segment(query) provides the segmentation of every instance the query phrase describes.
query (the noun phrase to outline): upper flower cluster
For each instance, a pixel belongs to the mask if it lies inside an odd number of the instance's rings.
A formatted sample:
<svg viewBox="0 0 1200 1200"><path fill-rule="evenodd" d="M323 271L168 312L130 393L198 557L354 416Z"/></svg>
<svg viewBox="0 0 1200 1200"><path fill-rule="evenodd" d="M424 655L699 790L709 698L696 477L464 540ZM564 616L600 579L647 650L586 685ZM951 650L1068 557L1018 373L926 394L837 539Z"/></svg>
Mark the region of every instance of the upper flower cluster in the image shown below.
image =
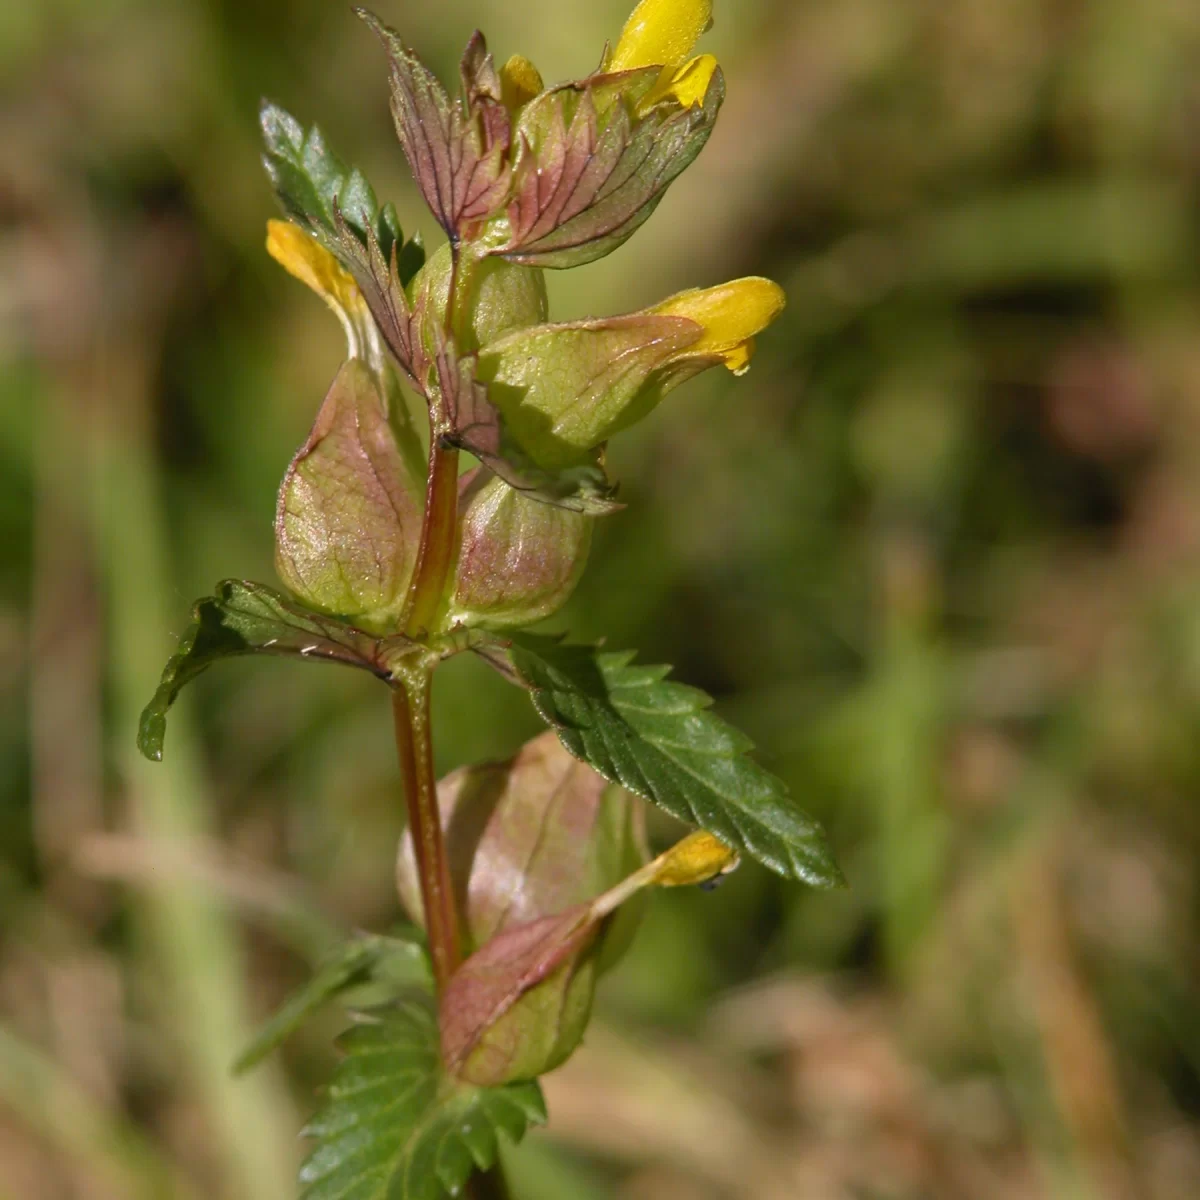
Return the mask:
<svg viewBox="0 0 1200 1200"><path fill-rule="evenodd" d="M750 278L678 294L650 308L620 316L559 323L548 322L542 269L573 267L612 252L636 231L707 141L724 96L724 77L713 56L691 54L711 18L711 0L641 0L595 73L546 88L534 64L516 55L497 69L480 33L473 35L461 60L461 94L455 100L393 30L360 11L388 51L395 126L415 179L449 243L422 266L419 246L404 240L391 207L380 208L367 182L332 157L316 129L308 134L273 105L263 108L268 168L287 213L305 232L271 221L267 249L328 302L342 320L354 369L340 376L281 490L278 526L279 566L289 586L310 604L383 627L413 627L413 594L441 570L436 600L419 606L419 630L466 624L523 624L557 609L575 584L586 556L591 517L616 507L602 464L608 438L645 416L675 386L712 365L745 371L756 335L783 309L783 292L768 279ZM421 564L435 489L401 405L393 402L385 349L408 384L429 403L431 467L440 453L461 447L483 464L459 486L457 500L441 486L440 510L454 510L457 534L446 564Z"/></svg>

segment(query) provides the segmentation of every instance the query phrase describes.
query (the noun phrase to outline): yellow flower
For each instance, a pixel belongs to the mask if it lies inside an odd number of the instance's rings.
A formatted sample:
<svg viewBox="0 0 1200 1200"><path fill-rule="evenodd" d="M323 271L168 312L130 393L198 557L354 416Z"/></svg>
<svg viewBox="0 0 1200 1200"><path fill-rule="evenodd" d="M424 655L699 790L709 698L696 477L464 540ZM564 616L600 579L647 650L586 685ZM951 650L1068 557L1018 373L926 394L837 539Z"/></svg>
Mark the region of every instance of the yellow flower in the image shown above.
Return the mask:
<svg viewBox="0 0 1200 1200"><path fill-rule="evenodd" d="M502 92L502 102L513 113L542 92L544 85L536 66L524 56L513 54L499 70Z"/></svg>
<svg viewBox="0 0 1200 1200"><path fill-rule="evenodd" d="M737 376L747 371L754 347L754 337L778 317L786 303L784 292L774 281L761 277L746 277L705 289L692 289L678 293L649 310L656 314L689 318L705 330L700 339L687 347L677 358L716 357Z"/></svg>
<svg viewBox="0 0 1200 1200"><path fill-rule="evenodd" d="M711 0L641 0L627 21L613 54L609 69L614 72L631 70L652 65L675 67L682 65L698 39L711 23L712 15Z"/></svg>
<svg viewBox="0 0 1200 1200"><path fill-rule="evenodd" d="M712 24L712 0L641 0L626 23L608 66L613 73L653 66L663 67L658 81L637 106L641 114L670 97L686 109L702 102L718 63L712 55L702 55L686 61L699 36Z"/></svg>
<svg viewBox="0 0 1200 1200"><path fill-rule="evenodd" d="M268 221L266 247L270 255L292 275L314 291L338 317L346 334L349 358L363 358L377 373L382 367L383 353L378 331L357 283L332 254L317 242L311 235L289 222L273 219Z"/></svg>

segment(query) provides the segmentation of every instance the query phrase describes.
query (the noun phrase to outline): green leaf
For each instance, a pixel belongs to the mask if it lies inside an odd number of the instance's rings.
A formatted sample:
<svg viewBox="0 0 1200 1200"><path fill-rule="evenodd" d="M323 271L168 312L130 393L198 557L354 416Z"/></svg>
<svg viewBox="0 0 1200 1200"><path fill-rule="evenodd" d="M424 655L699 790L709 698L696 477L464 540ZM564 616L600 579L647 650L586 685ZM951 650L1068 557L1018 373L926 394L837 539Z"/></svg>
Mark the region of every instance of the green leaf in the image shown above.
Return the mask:
<svg viewBox="0 0 1200 1200"><path fill-rule="evenodd" d="M373 235L386 261L396 249L399 278L406 285L424 262L424 250L416 238L405 243L394 206L389 203L381 207L369 182L357 168L349 169L327 145L318 126L307 131L287 111L265 100L260 107L260 121L265 147L263 162L282 206L289 216L315 233L325 246L340 257L338 214L364 247Z"/></svg>
<svg viewBox="0 0 1200 1200"><path fill-rule="evenodd" d="M416 648L413 643L399 636L381 639L336 618L315 613L262 585L246 581L226 580L219 584L215 596L203 598L194 607L192 625L183 633L176 653L168 660L155 694L141 715L138 737L139 750L150 760L161 761L167 711L182 687L220 659L247 654L267 654L338 662L368 670L385 681L390 681L392 667L399 656Z"/></svg>
<svg viewBox="0 0 1200 1200"><path fill-rule="evenodd" d="M300 1171L301 1200L438 1200L457 1195L473 1171L491 1168L498 1154L498 1131L516 1144L529 1126L545 1122L545 1103L536 1081L481 1089L448 1076L441 1064L437 1022L431 1008L417 1001L408 1001L370 1015L370 1022L350 1029L338 1043L346 1055L332 1080L326 1104L304 1133L318 1142Z"/></svg>
<svg viewBox="0 0 1200 1200"><path fill-rule="evenodd" d="M537 712L554 727L566 748L605 776L755 858L783 876L826 887L845 883L819 824L796 806L783 782L745 756L753 746L745 736L707 710L713 701L703 691L666 680L670 667L633 665L633 652L613 653L529 633L512 636L511 661L519 678L530 689Z"/></svg>
<svg viewBox="0 0 1200 1200"><path fill-rule="evenodd" d="M307 982L289 996L280 1007L261 1027L234 1063L233 1074L240 1075L254 1067L276 1049L329 1001L358 985L373 981L384 983L389 989L389 999L393 999L403 990L412 986L432 991L432 977L427 952L418 941L375 935L364 935L347 942L334 951Z"/></svg>

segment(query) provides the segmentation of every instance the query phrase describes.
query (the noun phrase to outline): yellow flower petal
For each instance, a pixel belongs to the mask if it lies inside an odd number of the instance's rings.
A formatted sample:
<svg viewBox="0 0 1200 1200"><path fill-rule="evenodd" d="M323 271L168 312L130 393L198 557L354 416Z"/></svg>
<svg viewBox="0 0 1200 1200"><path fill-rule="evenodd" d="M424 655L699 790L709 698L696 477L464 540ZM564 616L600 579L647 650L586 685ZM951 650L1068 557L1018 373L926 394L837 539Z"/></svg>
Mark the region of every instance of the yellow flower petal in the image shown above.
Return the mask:
<svg viewBox="0 0 1200 1200"><path fill-rule="evenodd" d="M683 63L700 36L712 21L712 0L641 0L627 21L612 56L608 69L614 73L653 65L677 66Z"/></svg>
<svg viewBox="0 0 1200 1200"><path fill-rule="evenodd" d="M382 358L378 335L362 294L353 278L330 253L310 235L289 222L273 219L268 221L266 247L270 255L291 274L317 293L338 317L346 334L348 345L348 357L363 357L375 366Z"/></svg>
<svg viewBox="0 0 1200 1200"><path fill-rule="evenodd" d="M520 55L513 55L500 69L500 73L503 103L510 111L514 111L541 93L544 86L540 73L530 60Z"/></svg>
<svg viewBox="0 0 1200 1200"><path fill-rule="evenodd" d="M776 319L785 306L786 298L778 284L761 277L747 277L706 289L694 289L679 293L650 310L658 314L684 317L699 323L705 329L702 337L687 348L682 357L718 357L735 375L746 371L752 353L754 336Z"/></svg>
<svg viewBox="0 0 1200 1200"><path fill-rule="evenodd" d="M654 861L653 884L663 887L688 886L705 882L733 870L739 863L738 853L707 832L697 831L687 836Z"/></svg>
<svg viewBox="0 0 1200 1200"><path fill-rule="evenodd" d="M718 65L715 57L711 55L702 55L694 58L678 69L664 68L654 86L637 104L638 115L644 115L655 105L669 98L685 109L702 104Z"/></svg>

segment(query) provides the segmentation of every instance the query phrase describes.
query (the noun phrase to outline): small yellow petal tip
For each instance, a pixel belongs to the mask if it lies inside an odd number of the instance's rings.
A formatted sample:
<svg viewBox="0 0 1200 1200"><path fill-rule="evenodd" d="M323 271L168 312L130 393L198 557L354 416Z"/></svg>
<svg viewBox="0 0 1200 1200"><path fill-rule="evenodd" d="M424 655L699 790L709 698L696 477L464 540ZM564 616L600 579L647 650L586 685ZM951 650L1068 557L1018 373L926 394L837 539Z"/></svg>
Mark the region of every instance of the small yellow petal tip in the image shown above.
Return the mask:
<svg viewBox="0 0 1200 1200"><path fill-rule="evenodd" d="M311 236L287 221L268 219L266 246L268 253L293 276L305 284L329 303L349 309L357 306L359 293L356 283L331 254Z"/></svg>
<svg viewBox="0 0 1200 1200"><path fill-rule="evenodd" d="M627 21L612 56L608 70L617 72L655 65L674 67L683 64L699 37L712 24L712 0L641 0Z"/></svg>
<svg viewBox="0 0 1200 1200"><path fill-rule="evenodd" d="M364 298L355 280L340 264L334 256L305 231L286 221L272 219L268 221L266 247L269 254L292 275L318 294L338 318L346 335L349 358L367 355L373 361L377 356L378 338Z"/></svg>
<svg viewBox="0 0 1200 1200"><path fill-rule="evenodd" d="M736 868L739 862L738 853L709 833L698 831L687 836L656 860L653 882L660 887L690 886L707 882Z"/></svg>
<svg viewBox="0 0 1200 1200"><path fill-rule="evenodd" d="M672 100L686 110L703 104L713 77L718 67L717 59L711 55L702 55L694 58L678 69L665 67L654 85L637 104L638 115L644 115L656 105L665 100Z"/></svg>
<svg viewBox="0 0 1200 1200"><path fill-rule="evenodd" d="M686 348L685 357L717 357L736 375L744 374L748 368L754 347L754 337L774 321L786 305L785 293L774 281L761 277L746 277L706 289L695 289L679 293L654 308L654 312L664 315L684 317L701 325L704 331L700 339Z"/></svg>
<svg viewBox="0 0 1200 1200"><path fill-rule="evenodd" d="M500 69L503 104L511 111L516 110L541 93L544 87L542 77L533 63L522 55L512 55Z"/></svg>

